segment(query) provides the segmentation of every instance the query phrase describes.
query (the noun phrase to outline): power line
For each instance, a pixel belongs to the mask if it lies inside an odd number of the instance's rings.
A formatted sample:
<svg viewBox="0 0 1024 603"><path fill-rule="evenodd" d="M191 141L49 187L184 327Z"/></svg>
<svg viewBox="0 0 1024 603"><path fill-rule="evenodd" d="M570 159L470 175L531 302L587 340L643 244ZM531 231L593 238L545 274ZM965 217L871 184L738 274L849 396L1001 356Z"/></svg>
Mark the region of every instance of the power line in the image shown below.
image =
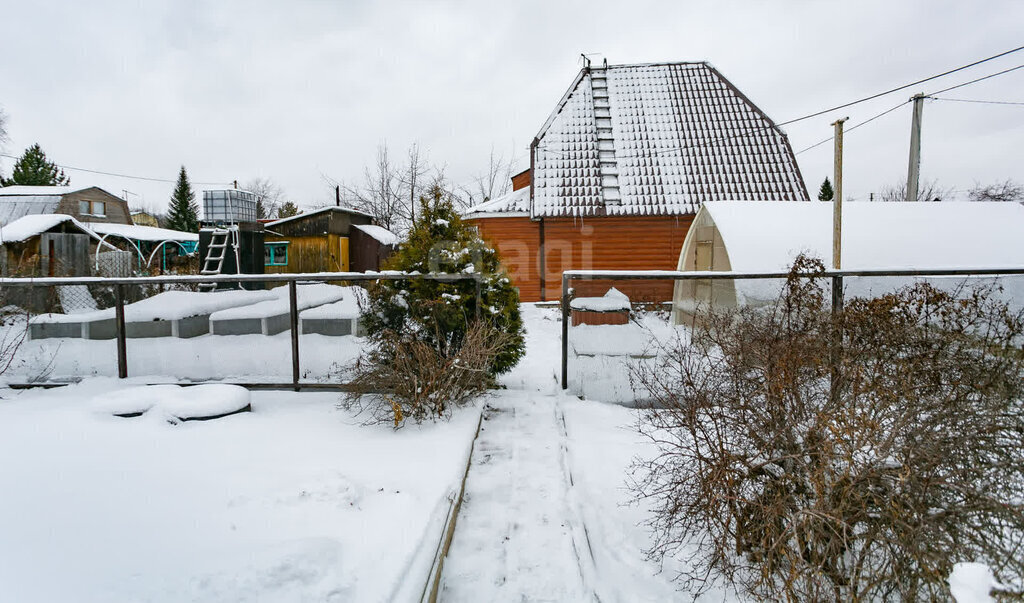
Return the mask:
<svg viewBox="0 0 1024 603"><path fill-rule="evenodd" d="M1024 105L1024 102L997 101L987 100L964 99L960 99L936 97L929 97L933 100L957 102L1000 105Z"/></svg>
<svg viewBox="0 0 1024 603"><path fill-rule="evenodd" d="M962 87L982 81L994 77L1020 69L1024 68L1024 63L1015 67L985 76L966 82L952 86L936 92L932 93L926 96L932 96L940 94Z"/></svg>
<svg viewBox="0 0 1024 603"><path fill-rule="evenodd" d="M1023 50L1024 45L1016 48L925 78L826 109L818 111L775 124L760 126L740 132L736 134L699 144L694 146L706 146L755 133L762 130L772 129L810 119L840 109L845 108L871 100L964 70L1001 57ZM1019 66L988 75L933 93L938 94L1004 74L1024 67L1024 64ZM652 151L648 155L659 155L665 153L685 150L686 146L680 146ZM541 147L537 147L542 151L566 157L570 154ZM638 157L642 155L617 155L621 157ZM884 113L872 118L868 121L881 117ZM822 144L827 141L823 141L812 146ZM857 125L863 125L867 121Z"/></svg>
<svg viewBox="0 0 1024 603"><path fill-rule="evenodd" d="M845 129L846 134L854 130L898 109L911 102L909 101L904 101L895 106L880 113L864 121L858 123L850 127ZM797 155L826 143L834 139L834 135L829 137L818 142L795 153Z"/></svg>
<svg viewBox="0 0 1024 603"><path fill-rule="evenodd" d="M164 179L129 175L90 169L58 164L53 164L62 169L78 171L108 176L145 181L167 183L176 183L177 179ZM221 185L229 185L233 183L221 182L194 182L191 184L208 186ZM17 160L19 157L0 152L0 156Z"/></svg>

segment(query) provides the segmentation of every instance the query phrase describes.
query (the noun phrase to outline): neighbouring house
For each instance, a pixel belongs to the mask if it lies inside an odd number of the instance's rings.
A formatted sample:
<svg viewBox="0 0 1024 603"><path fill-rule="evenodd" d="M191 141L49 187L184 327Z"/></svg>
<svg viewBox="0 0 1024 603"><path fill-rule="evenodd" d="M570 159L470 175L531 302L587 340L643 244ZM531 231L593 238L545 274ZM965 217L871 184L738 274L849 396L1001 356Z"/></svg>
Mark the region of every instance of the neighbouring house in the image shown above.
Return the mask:
<svg viewBox="0 0 1024 603"><path fill-rule="evenodd" d="M0 225L6 225L24 216L42 214L63 214L71 216L83 223L99 222L121 224L133 224L127 203L122 199L98 187L75 188L66 186L10 186L0 188Z"/></svg>
<svg viewBox="0 0 1024 603"><path fill-rule="evenodd" d="M266 223L264 266L266 273L360 272L377 270L398 244L398 237L386 229L373 224L371 216L350 208L331 206Z"/></svg>
<svg viewBox="0 0 1024 603"><path fill-rule="evenodd" d="M159 220L156 216L143 210L135 210L130 213L132 219L132 223L136 225L152 227L156 228L160 227Z"/></svg>
<svg viewBox="0 0 1024 603"><path fill-rule="evenodd" d="M561 296L561 271L572 269L673 269L693 218L705 201L806 201L810 200L788 139L778 126L711 65L701 62L583 67L530 145L530 169L513 177L513 192L470 208L464 218L498 249L523 301L554 300ZM614 286L635 301L666 301L672 299L672 281L616 282ZM576 288L581 295L602 295L613 283L581 280Z"/></svg>
<svg viewBox="0 0 1024 603"><path fill-rule="evenodd" d="M884 203L856 202L843 204L841 238L842 268L851 270L880 269L999 268L1024 266L1024 204L1001 202L904 202ZM818 258L831 268L833 221L833 203L782 204L762 202L707 202L700 208L684 241L676 266L679 271L708 270L713 271L774 272L787 271L799 253ZM776 299L782 281L699 280L677 282L674 295L675 322L688 322L697 307L710 304L720 307L762 303ZM879 293L909 283L912 279L889 277L847 277L843 283L851 294ZM1000 279L1007 294L1024 304L1024 277ZM942 282L956 285L961 278L946 279Z"/></svg>

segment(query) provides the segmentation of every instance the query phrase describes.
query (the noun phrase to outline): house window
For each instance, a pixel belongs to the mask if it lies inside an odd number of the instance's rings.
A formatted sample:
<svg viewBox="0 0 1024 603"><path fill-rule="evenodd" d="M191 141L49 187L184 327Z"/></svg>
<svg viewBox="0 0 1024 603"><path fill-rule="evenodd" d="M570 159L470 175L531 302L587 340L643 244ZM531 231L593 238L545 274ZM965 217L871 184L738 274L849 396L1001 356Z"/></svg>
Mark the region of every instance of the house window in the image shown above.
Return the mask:
<svg viewBox="0 0 1024 603"><path fill-rule="evenodd" d="M104 217L106 216L105 209L105 202L101 201L80 201L80 205L79 210L81 215L86 216L95 216Z"/></svg>
<svg viewBox="0 0 1024 603"><path fill-rule="evenodd" d="M265 262L265 266L288 266L288 242L276 242L274 243L265 243L265 252L264 256Z"/></svg>

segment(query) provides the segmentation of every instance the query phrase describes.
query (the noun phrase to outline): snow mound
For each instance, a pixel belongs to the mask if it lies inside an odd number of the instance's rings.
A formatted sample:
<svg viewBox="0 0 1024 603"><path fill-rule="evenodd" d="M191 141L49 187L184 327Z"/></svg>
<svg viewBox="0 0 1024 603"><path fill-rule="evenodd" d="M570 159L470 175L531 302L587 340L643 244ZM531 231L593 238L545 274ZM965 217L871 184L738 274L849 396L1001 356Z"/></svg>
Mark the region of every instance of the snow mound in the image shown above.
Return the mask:
<svg viewBox="0 0 1024 603"><path fill-rule="evenodd" d="M237 413L251 410L249 391L239 386L224 384L206 384L196 386L184 387L173 385L152 385L132 387L95 397L92 401L93 408L100 412L120 417L134 417L146 414L153 414L174 423L181 421L214 419Z"/></svg>
<svg viewBox="0 0 1024 603"><path fill-rule="evenodd" d="M211 320L215 321L245 319L261 319L288 313L290 307L287 287L276 287L272 292L277 298L250 305L228 309L216 312L211 315ZM298 285L296 294L298 310L300 311L317 306L343 300L345 288L334 285L319 283L318 284Z"/></svg>
<svg viewBox="0 0 1024 603"><path fill-rule="evenodd" d="M266 300L274 300L279 296L271 291L226 290L209 292L167 291L146 299L125 306L125 322L145 322L157 320L178 320L194 316L199 316L231 308L253 304ZM115 308L110 308L98 311L72 314L45 314L33 317L32 323L86 322L107 319L115 317Z"/></svg>
<svg viewBox="0 0 1024 603"><path fill-rule="evenodd" d="M611 288L603 297L582 297L573 299L570 304L570 307L575 310L591 311L596 312L610 312L629 311L631 308L630 300L627 296L615 288Z"/></svg>
<svg viewBox="0 0 1024 603"><path fill-rule="evenodd" d="M339 301L306 310L301 313L301 319L316 319L320 320L339 319L351 319L360 317L360 302L365 306L367 299L366 290L361 287L344 287L344 297Z"/></svg>

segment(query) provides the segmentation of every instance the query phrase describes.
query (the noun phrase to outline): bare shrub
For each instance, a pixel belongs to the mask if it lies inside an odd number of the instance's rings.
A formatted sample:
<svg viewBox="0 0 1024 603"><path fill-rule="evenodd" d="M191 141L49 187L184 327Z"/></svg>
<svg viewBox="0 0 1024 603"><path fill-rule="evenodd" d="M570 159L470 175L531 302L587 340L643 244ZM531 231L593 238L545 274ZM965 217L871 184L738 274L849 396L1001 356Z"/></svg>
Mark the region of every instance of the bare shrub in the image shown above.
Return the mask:
<svg viewBox="0 0 1024 603"><path fill-rule="evenodd" d="M637 426L660 450L656 458L638 462L637 494L655 499L653 558L682 557L689 569L679 577L694 594L719 581L759 599L801 601L950 600L947 578L956 561L985 561L1004 584L1019 584L1024 576L1024 355L1021 347L1024 319L981 288L947 293L922 283L876 299L853 299L834 317L826 306L821 280L797 275L822 269L820 262L799 259L779 300L769 308L705 311L689 340L668 344L657 365L636 365L630 377L654 399L654 406L642 412ZM830 379L837 348L838 379Z"/></svg>
<svg viewBox="0 0 1024 603"><path fill-rule="evenodd" d="M509 345L510 335L482 321L472 321L458 345L439 346L405 331L385 330L374 337L372 349L357 361L350 384L352 388L346 399L346 405L370 412L371 422L392 422L396 428L409 418L418 421L448 417L454 408L462 406L495 384L490 368L495 356Z"/></svg>

